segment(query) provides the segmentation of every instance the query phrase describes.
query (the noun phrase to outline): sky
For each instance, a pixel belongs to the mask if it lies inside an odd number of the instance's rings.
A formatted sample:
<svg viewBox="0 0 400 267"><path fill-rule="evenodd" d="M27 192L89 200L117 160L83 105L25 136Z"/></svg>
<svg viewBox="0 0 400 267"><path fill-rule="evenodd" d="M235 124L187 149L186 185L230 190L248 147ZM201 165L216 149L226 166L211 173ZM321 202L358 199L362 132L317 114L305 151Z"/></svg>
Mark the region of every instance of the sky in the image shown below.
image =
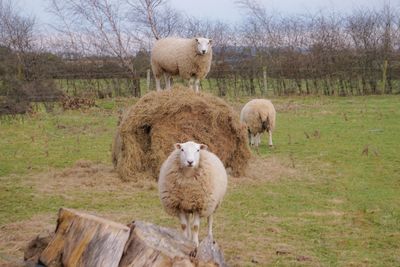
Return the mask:
<svg viewBox="0 0 400 267"><path fill-rule="evenodd" d="M277 13L288 14L295 14L314 13L320 10L334 10L342 12L350 12L352 9L361 7L380 8L383 4L385 0L259 0L269 11ZM241 11L235 3L235 0L203 0L199 1L185 0L170 0L171 5L187 13L187 14L202 18L218 19L229 22L235 22L240 21L243 16L243 11Z"/></svg>
<svg viewBox="0 0 400 267"><path fill-rule="evenodd" d="M334 10L340 12L349 12L355 8L366 7L380 9L384 2L389 0L258 0L272 12L287 14L295 14L314 13L321 10ZM240 22L243 16L243 12L239 9L234 0L169 0L171 6L189 15L192 15L201 19L218 19L230 23ZM39 24L51 24L53 19L46 11L48 4L48 0L16 0L19 4L20 9L26 14L33 15L36 17ZM400 1L391 1L399 6Z"/></svg>

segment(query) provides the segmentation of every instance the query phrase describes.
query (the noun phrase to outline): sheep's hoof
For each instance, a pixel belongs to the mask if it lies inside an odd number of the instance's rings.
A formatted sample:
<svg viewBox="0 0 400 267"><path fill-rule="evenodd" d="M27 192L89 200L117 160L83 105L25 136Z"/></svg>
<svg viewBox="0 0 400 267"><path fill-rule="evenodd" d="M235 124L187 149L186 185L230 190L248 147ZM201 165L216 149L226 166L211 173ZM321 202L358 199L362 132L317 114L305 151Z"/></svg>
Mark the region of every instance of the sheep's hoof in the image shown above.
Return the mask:
<svg viewBox="0 0 400 267"><path fill-rule="evenodd" d="M197 247L189 253L189 256L193 258L195 258L197 254Z"/></svg>

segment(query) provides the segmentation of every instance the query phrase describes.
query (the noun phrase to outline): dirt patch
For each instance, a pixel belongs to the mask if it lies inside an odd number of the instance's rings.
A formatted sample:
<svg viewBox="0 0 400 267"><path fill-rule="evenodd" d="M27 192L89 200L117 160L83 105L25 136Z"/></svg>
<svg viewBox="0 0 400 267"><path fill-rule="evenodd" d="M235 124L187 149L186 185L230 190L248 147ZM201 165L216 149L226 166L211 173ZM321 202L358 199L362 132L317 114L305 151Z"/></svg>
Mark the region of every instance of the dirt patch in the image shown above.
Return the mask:
<svg viewBox="0 0 400 267"><path fill-rule="evenodd" d="M51 170L45 173L36 174L26 179L28 186L34 186L37 192L54 195L55 194L62 195L66 198L70 198L68 192L78 190L82 192L89 191L93 192L94 191L100 192L107 191L118 191L125 192L134 189L146 189L153 190L157 188L157 184L148 177L139 177L139 175L146 175L144 174L137 174L138 178L134 181L126 182L121 181L118 175L114 170L112 166L101 163L97 163L85 160L80 160L75 163L73 167L68 168L61 170Z"/></svg>
<svg viewBox="0 0 400 267"><path fill-rule="evenodd" d="M276 181L283 178L289 178L294 179L298 177L300 172L299 170L291 167L289 160L286 164L280 159L276 157L272 157L264 158L256 156L252 156L246 169L245 175L238 177L230 177L230 181L235 185L248 184L258 184L264 181Z"/></svg>
<svg viewBox="0 0 400 267"><path fill-rule="evenodd" d="M336 114L335 112L326 110L322 110L320 111L315 113L315 115L332 115Z"/></svg>
<svg viewBox="0 0 400 267"><path fill-rule="evenodd" d="M79 160L72 167L60 170L51 170L47 172L33 175L24 180L26 185L34 187L38 193L49 195L60 195L67 199L71 198L70 192L104 192L117 191L123 194L143 190L157 190L157 183L149 173L135 173L135 180L127 181L121 181L118 174L111 165L84 160ZM258 184L267 181L276 181L283 178L296 179L300 176L300 170L291 167L289 162L285 162L276 157L272 157L264 158L256 156L252 156L246 169L244 175L237 177L230 175L229 180L230 186L235 187L244 184Z"/></svg>
<svg viewBox="0 0 400 267"><path fill-rule="evenodd" d="M240 122L238 114L223 100L210 94L205 93L197 94L191 90L182 86L169 90L149 93L142 98L124 114L116 135L113 147L113 162L122 180L137 180L137 173L149 172L155 179L158 175L159 169L162 163L173 150L173 145L178 142L185 142L191 140L208 145L210 151L216 154L227 167L231 168L234 175L242 175L250 157L250 153L247 143L247 134L246 127Z"/></svg>
<svg viewBox="0 0 400 267"><path fill-rule="evenodd" d="M327 216L328 217L339 217L344 216L345 213L344 212L331 210L332 211L319 211L303 212L298 215L303 216L308 216L323 217Z"/></svg>
<svg viewBox="0 0 400 267"><path fill-rule="evenodd" d="M342 199L334 198L327 201L331 203L334 204L343 204L345 201Z"/></svg>

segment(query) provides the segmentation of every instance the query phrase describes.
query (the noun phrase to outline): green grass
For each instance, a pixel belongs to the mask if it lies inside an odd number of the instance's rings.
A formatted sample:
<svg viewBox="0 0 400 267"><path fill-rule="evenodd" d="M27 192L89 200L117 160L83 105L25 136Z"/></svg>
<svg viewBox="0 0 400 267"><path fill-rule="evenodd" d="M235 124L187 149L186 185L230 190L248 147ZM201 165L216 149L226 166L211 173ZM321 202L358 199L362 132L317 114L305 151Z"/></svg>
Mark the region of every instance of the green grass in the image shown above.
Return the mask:
<svg viewBox="0 0 400 267"><path fill-rule="evenodd" d="M228 262L234 266L253 266L257 260L261 266L400 266L400 260L400 96L395 96L341 97L285 97L272 99L278 110L276 130L273 135L275 148L268 148L265 135L260 150L260 157L277 159L282 165L295 172L295 175L285 175L278 179L260 178L258 182L232 185L215 219L215 235L224 250ZM37 214L55 214L60 205L107 214L116 213L126 218L137 218L175 227L176 221L161 210L156 189L134 190L128 187L120 190L94 187L91 191L76 188L64 194L39 193L37 188L26 183L32 173L46 172L50 168L67 168L80 158L109 164L111 142L116 126L118 109L135 100L119 100L100 101L95 108L84 111L56 112L50 115L41 111L34 115L23 119L0 122L0 226L28 219ZM245 103L248 98L240 98L231 103L237 106Z"/></svg>
<svg viewBox="0 0 400 267"><path fill-rule="evenodd" d="M38 117L26 118L22 121L3 124L0 136L0 145L3 152L0 158L1 164L0 175L6 175L12 173L25 173L29 170L42 170L47 167L64 167L72 164L76 159L83 158L92 160L105 162L110 157L109 146L104 146L109 140L110 134L114 131L115 125L115 119L108 116L98 116L94 113L91 115L87 114L82 116L74 112L68 112L59 115L45 114L40 114Z"/></svg>
<svg viewBox="0 0 400 267"><path fill-rule="evenodd" d="M82 111L67 111L63 112L59 109L52 113L46 113L39 109L38 113L33 115L20 117L14 120L0 120L0 147L2 152L0 155L0 176L12 174L23 174L32 171L41 171L47 168L52 167L60 168L72 165L77 159L85 159L97 162L109 162L111 157L111 139L115 132L118 118L118 109L136 101L135 99L120 100L110 99L112 100L99 101L96 108Z"/></svg>
<svg viewBox="0 0 400 267"><path fill-rule="evenodd" d="M264 188L280 193L274 204L280 203L280 208L274 212L288 218L284 226L291 236L297 236L297 240L304 238L313 252L325 265L346 265L352 262L360 264L390 266L399 265L399 256L392 255L394 251L399 252L400 206L400 178L399 129L400 103L398 97L355 97L347 98L296 99L295 103L309 106L295 111L280 112L278 116L278 128L275 134L276 150L270 151L264 145L262 152L269 155L273 154L292 159L295 165L306 168L314 178L287 182L283 184L268 184ZM300 221L305 220L299 228L299 213L314 211L322 212L331 210L343 213L340 223L332 221L332 216L301 216ZM328 200L341 199L343 203L334 205ZM368 155L363 152L368 146ZM312 136L315 131L320 133L316 136Z"/></svg>

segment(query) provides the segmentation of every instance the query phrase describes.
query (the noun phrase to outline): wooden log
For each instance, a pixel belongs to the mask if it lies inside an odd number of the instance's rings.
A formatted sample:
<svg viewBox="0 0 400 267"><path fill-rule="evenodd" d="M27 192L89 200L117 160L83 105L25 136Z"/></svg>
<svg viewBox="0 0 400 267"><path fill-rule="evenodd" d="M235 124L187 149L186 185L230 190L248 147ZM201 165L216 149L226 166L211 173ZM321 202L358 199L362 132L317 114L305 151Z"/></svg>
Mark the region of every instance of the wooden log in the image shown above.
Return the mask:
<svg viewBox="0 0 400 267"><path fill-rule="evenodd" d="M131 228L131 235L125 247L125 250L120 263L119 267L148 266L173 266L174 264L186 262L184 266L194 266L190 260L190 254L195 251L195 244L189 241L176 231L171 229L144 222L137 221L132 223Z"/></svg>
<svg viewBox="0 0 400 267"><path fill-rule="evenodd" d="M120 224L91 215L69 209L61 208L59 214L56 231L49 243L49 239L36 239L30 243L30 248L36 248L38 244L42 244L38 250L29 249L24 258L31 260L26 262L34 266L45 266L49 267L58 266L118 266L122 267L141 266L159 267L163 266L187 267L226 266L222 253L215 242L207 238L203 240L197 249L194 243L185 238L181 233L175 230L140 221L135 221L128 226Z"/></svg>
<svg viewBox="0 0 400 267"><path fill-rule="evenodd" d="M208 237L204 239L203 239L198 248L197 247L197 252L196 259L200 261L201 262L205 262L210 264L214 263L216 267L217 266L222 267L227 267L227 265L225 262L223 254L218 245L215 241Z"/></svg>
<svg viewBox="0 0 400 267"><path fill-rule="evenodd" d="M43 265L48 266L113 266L117 267L123 252L125 244L129 237L130 230L127 226L110 221L91 215L68 209L61 208L59 212L57 226L55 236L40 256L40 261Z"/></svg>
<svg viewBox="0 0 400 267"><path fill-rule="evenodd" d="M131 234L126 246L119 267L150 266L154 267L173 266L191 267L200 266L208 267L217 266L223 267L226 266L222 253L215 242L207 238L202 241L197 249L194 243L186 239L181 233L169 228L162 227L149 223L137 221L132 223L131 228Z"/></svg>

